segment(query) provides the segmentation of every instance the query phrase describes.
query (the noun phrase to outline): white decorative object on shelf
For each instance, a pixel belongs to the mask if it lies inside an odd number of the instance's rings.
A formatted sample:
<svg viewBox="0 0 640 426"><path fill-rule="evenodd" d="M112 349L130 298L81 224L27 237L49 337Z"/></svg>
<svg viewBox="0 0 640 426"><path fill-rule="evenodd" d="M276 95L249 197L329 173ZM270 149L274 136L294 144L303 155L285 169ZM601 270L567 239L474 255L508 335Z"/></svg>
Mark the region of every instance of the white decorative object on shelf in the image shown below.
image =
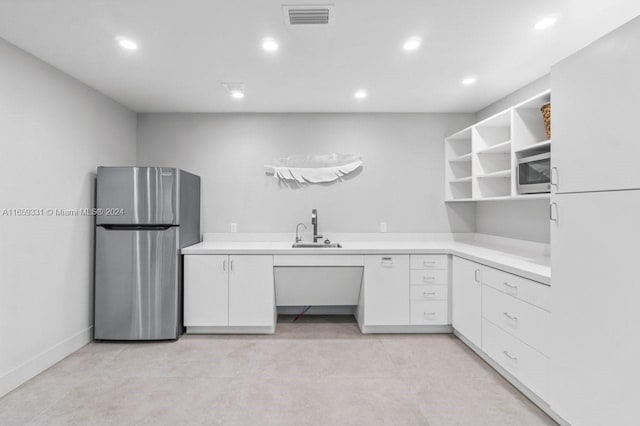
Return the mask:
<svg viewBox="0 0 640 426"><path fill-rule="evenodd" d="M363 163L361 157L355 155L334 153L328 154L301 156L291 156L276 160L273 165L265 165L266 173L273 174L275 178L285 180L294 181L301 184L310 183L320 183L333 182L354 171L361 167Z"/></svg>

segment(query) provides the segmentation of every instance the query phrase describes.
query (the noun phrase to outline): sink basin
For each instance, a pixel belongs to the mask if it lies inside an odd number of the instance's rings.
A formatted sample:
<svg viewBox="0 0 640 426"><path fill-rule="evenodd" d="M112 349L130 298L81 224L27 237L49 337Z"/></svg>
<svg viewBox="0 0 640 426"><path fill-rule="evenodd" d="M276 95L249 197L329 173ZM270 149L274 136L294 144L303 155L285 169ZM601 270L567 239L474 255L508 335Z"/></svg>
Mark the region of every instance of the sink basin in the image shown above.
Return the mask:
<svg viewBox="0 0 640 426"><path fill-rule="evenodd" d="M314 243L310 242L299 242L301 243L296 243L292 244L293 249L294 248L342 248L342 246L338 243L330 243L328 244L321 242Z"/></svg>

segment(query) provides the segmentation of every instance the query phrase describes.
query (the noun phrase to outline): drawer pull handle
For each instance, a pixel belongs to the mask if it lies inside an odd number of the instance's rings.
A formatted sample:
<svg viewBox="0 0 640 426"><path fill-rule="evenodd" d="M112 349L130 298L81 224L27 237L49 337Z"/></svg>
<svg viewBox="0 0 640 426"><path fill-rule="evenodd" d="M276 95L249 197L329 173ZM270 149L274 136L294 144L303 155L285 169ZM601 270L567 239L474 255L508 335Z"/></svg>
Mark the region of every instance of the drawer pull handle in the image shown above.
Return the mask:
<svg viewBox="0 0 640 426"><path fill-rule="evenodd" d="M504 282L503 285L511 289L516 290L518 289L518 286L509 284L508 282Z"/></svg>
<svg viewBox="0 0 640 426"><path fill-rule="evenodd" d="M423 261L423 266L431 266L435 264L437 262L433 261Z"/></svg>
<svg viewBox="0 0 640 426"><path fill-rule="evenodd" d="M427 282L428 281L434 281L436 278L433 276L423 276L423 281Z"/></svg>
<svg viewBox="0 0 640 426"><path fill-rule="evenodd" d="M474 273L474 275L475 281L479 283L480 281L480 269L476 269Z"/></svg>
<svg viewBox="0 0 640 426"><path fill-rule="evenodd" d="M435 316L435 312L423 312L423 315L426 319L426 317L430 317Z"/></svg>
<svg viewBox="0 0 640 426"><path fill-rule="evenodd" d="M506 317L510 320L514 321L518 321L518 317L513 316L509 315L509 313L507 312L505 312L503 313L505 317Z"/></svg>
<svg viewBox="0 0 640 426"><path fill-rule="evenodd" d="M423 295L426 297L435 296L436 293L434 292L423 292Z"/></svg>
<svg viewBox="0 0 640 426"><path fill-rule="evenodd" d="M393 258L391 257L382 257L381 260L381 265L386 266L392 266L393 264Z"/></svg>
<svg viewBox="0 0 640 426"><path fill-rule="evenodd" d="M503 353L506 356L510 359L517 362L518 360L519 359L515 356L513 356L506 350L504 350Z"/></svg>
<svg viewBox="0 0 640 426"><path fill-rule="evenodd" d="M226 273L226 260L224 260L222 265L224 273L225 271Z"/></svg>

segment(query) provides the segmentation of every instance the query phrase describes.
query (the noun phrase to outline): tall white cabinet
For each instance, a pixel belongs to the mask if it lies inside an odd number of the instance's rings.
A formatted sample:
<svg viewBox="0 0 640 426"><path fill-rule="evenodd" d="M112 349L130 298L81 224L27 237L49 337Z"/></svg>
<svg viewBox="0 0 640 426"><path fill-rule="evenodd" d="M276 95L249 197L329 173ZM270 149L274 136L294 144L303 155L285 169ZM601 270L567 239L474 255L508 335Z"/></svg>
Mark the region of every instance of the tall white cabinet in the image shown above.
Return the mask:
<svg viewBox="0 0 640 426"><path fill-rule="evenodd" d="M637 125L640 108L640 85L638 81L640 74L640 19L636 18L588 47L560 62L552 68L551 78L553 93L552 115L553 137L552 151L553 181L555 191L559 193L590 191L640 189L640 172L638 165L640 150Z"/></svg>
<svg viewBox="0 0 640 426"><path fill-rule="evenodd" d="M640 276L637 270L640 235L640 189L640 171L636 163L640 157L640 144L636 135L638 114L640 110L640 85L636 82L640 71L640 18L636 18L552 68L553 122L552 164L555 168L553 175L551 221L552 276L550 405L552 409L569 422L576 425L638 425L640 393L640 340L637 335L640 324Z"/></svg>
<svg viewBox="0 0 640 426"><path fill-rule="evenodd" d="M632 419L640 420L640 386L640 339L638 331L640 324L640 276L638 272L640 232L640 190L569 194L553 197L557 207L557 222L552 222L552 319L551 336L552 386L551 407L573 425L630 425Z"/></svg>

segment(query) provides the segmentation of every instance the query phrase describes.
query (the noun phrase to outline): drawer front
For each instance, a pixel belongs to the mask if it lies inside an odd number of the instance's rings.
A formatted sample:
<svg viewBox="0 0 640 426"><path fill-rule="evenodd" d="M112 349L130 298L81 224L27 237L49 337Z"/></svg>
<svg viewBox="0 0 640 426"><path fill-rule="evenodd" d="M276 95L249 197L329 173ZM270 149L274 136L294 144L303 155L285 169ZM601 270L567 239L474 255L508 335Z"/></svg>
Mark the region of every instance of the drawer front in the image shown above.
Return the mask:
<svg viewBox="0 0 640 426"><path fill-rule="evenodd" d="M544 354L548 354L548 334L549 312L543 310L513 297L509 296L483 284L482 303L482 316L486 319L506 332L521 340Z"/></svg>
<svg viewBox="0 0 640 426"><path fill-rule="evenodd" d="M550 310L550 287L544 284L492 268L487 267L483 269L482 278L482 282L487 285L512 296L525 301L548 311Z"/></svg>
<svg viewBox="0 0 640 426"><path fill-rule="evenodd" d="M547 393L549 369L549 359L539 352L532 348L500 329L487 320L483 320L482 339L482 348L484 352L496 362L544 400L547 400Z"/></svg>
<svg viewBox="0 0 640 426"><path fill-rule="evenodd" d="M448 255L411 255L410 261L411 269L448 269Z"/></svg>
<svg viewBox="0 0 640 426"><path fill-rule="evenodd" d="M436 284L440 284L444 285L448 284L448 270L411 270L411 284L413 285Z"/></svg>
<svg viewBox="0 0 640 426"><path fill-rule="evenodd" d="M418 286L411 286L411 300L448 300L448 286L444 285L422 285Z"/></svg>
<svg viewBox="0 0 640 426"><path fill-rule="evenodd" d="M411 325L444 325L449 324L448 315L448 301L434 301L412 300L411 303Z"/></svg>

